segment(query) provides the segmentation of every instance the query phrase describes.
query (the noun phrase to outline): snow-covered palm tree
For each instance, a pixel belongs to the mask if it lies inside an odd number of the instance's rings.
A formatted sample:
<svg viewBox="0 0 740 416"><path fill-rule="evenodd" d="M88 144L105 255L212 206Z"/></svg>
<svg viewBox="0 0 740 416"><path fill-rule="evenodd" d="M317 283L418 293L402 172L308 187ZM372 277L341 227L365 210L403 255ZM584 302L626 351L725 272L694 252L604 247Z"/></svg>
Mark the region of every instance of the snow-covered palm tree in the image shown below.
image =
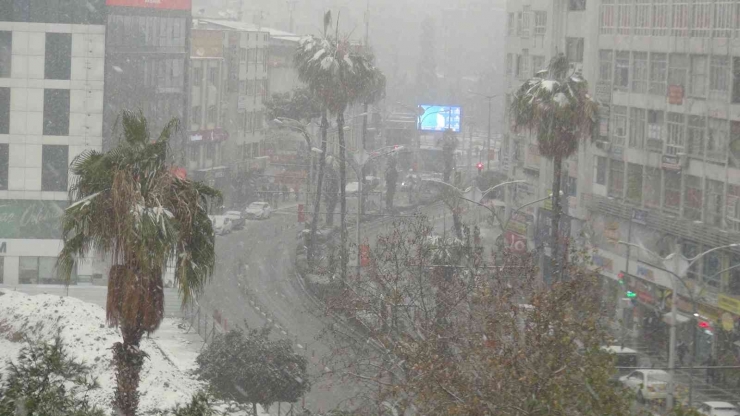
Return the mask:
<svg viewBox="0 0 740 416"><path fill-rule="evenodd" d="M191 301L212 274L215 261L213 228L206 211L211 198L221 199L219 192L204 185L183 178L167 162L167 150L170 137L177 129L177 120L170 121L155 141L150 138L147 122L141 113L124 112L122 119L123 135L118 147L106 153L88 150L75 158L71 166L75 179L69 191L70 206L65 210L62 220L64 246L59 256L57 266L60 277L67 283L78 261L93 253L102 253L111 257L106 308L106 321L121 328L122 341L113 345L113 361L116 367L115 407L123 416L135 416L138 403L139 373L147 355L138 348L142 335L156 331L163 318L164 308L163 274L169 264L175 267L175 281L184 305Z"/></svg>
<svg viewBox="0 0 740 416"><path fill-rule="evenodd" d="M553 203L552 232L551 241L553 253L553 275L558 276L561 257L558 245L559 222L562 212L560 195L562 171L562 161L575 153L581 141L593 137L598 118L598 104L588 95L588 84L580 73L571 73L567 59L562 53L552 59L547 69L539 72L520 87L512 99L511 112L514 128L519 131L533 132L536 136L540 154L553 161L554 167L552 187Z"/></svg>
<svg viewBox="0 0 740 416"><path fill-rule="evenodd" d="M339 39L338 28L333 36L327 31L331 25L331 14L327 12L324 19L324 36L308 36L301 39L294 57L294 62L300 78L319 99L322 104L322 154L319 166L319 178L317 182L317 195L315 205L315 213L309 238L309 246L313 245L317 225L320 202L319 195L326 158L327 111L336 115L336 119L340 156L340 167L339 171L340 183L342 255L342 277L346 276L346 155L346 147L344 137L344 112L349 105L361 99L368 91L369 85L374 85L378 71L373 67L372 56L353 50L348 39ZM308 247L308 259L312 254L312 248Z"/></svg>

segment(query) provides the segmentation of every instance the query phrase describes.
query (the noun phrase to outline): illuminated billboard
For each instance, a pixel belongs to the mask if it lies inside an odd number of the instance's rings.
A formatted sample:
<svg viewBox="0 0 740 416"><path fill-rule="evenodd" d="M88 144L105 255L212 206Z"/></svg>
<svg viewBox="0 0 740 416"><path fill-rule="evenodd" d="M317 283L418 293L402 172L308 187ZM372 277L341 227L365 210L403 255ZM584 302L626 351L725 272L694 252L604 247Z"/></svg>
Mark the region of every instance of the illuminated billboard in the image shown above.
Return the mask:
<svg viewBox="0 0 740 416"><path fill-rule="evenodd" d="M133 7L140 8L166 9L171 10L191 10L191 0L106 0L106 5L111 6Z"/></svg>
<svg viewBox="0 0 740 416"><path fill-rule="evenodd" d="M460 106L430 105L422 105L418 106L425 111L420 114L417 121L420 131L434 131L441 132L450 129L458 134L461 130L462 110Z"/></svg>

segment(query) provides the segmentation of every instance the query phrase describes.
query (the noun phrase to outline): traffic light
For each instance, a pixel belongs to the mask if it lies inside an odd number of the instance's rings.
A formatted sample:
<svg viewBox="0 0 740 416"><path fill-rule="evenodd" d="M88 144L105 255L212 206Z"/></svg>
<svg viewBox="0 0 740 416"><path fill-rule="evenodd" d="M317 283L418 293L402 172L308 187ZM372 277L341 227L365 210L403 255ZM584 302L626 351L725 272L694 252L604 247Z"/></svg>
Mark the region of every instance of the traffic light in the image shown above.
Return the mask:
<svg viewBox="0 0 740 416"><path fill-rule="evenodd" d="M699 327L703 329L710 329L711 327L711 326L708 322L704 321L700 321L698 324Z"/></svg>
<svg viewBox="0 0 740 416"><path fill-rule="evenodd" d="M477 164L477 168L479 173L480 174L483 168L483 164L482 162L478 162Z"/></svg>
<svg viewBox="0 0 740 416"><path fill-rule="evenodd" d="M635 292L629 291L626 292L626 297L632 299L636 297L637 296Z"/></svg>

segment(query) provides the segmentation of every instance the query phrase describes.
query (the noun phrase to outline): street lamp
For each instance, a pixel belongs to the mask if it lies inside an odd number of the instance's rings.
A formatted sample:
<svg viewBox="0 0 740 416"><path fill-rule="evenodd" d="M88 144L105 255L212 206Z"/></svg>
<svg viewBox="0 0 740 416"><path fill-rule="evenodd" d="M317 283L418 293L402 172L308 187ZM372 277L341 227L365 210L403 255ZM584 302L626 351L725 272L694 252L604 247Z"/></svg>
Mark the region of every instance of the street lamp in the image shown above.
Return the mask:
<svg viewBox="0 0 740 416"><path fill-rule="evenodd" d="M479 96L484 98L488 100L488 121L487 144L487 153L488 151L487 160L487 170L490 170L490 160L491 138L491 114L492 108L491 110L492 99L501 95L501 94L490 95L486 95L478 93L471 91L467 91L471 94Z"/></svg>
<svg viewBox="0 0 740 416"><path fill-rule="evenodd" d="M735 243L710 249L690 259L685 258L681 253L681 245L677 243L675 252L664 258L660 256L656 253L640 245L619 240L619 244L623 244L629 247L635 247L649 254L657 259L660 259L663 264L668 260L673 260L673 266L675 270L670 270L666 268L656 267L658 269L667 272L673 277L672 282L671 319L669 342L669 361L668 365L670 373L669 388L668 396L666 402L666 410L670 410L673 406L675 391L675 366L676 344L677 296L677 292L676 281L679 281L687 290L692 302L692 308L694 316L697 316L697 311L696 302L693 292L682 277L695 263L709 253L726 248L740 247L740 243ZM694 341L692 341L692 353L690 358L689 395L689 403L691 403L693 392L693 357L695 348Z"/></svg>

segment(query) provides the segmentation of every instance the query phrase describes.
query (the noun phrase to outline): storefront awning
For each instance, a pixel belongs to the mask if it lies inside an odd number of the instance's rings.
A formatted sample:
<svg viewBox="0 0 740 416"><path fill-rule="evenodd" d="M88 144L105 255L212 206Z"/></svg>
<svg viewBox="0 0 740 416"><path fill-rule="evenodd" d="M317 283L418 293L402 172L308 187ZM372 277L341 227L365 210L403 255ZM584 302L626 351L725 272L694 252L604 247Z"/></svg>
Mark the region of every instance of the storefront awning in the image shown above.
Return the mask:
<svg viewBox="0 0 740 416"><path fill-rule="evenodd" d="M677 324L681 324L686 323L691 321L690 317L681 313L676 313L677 319ZM672 321L672 316L671 312L670 312L663 314L663 320L666 324L671 325Z"/></svg>

